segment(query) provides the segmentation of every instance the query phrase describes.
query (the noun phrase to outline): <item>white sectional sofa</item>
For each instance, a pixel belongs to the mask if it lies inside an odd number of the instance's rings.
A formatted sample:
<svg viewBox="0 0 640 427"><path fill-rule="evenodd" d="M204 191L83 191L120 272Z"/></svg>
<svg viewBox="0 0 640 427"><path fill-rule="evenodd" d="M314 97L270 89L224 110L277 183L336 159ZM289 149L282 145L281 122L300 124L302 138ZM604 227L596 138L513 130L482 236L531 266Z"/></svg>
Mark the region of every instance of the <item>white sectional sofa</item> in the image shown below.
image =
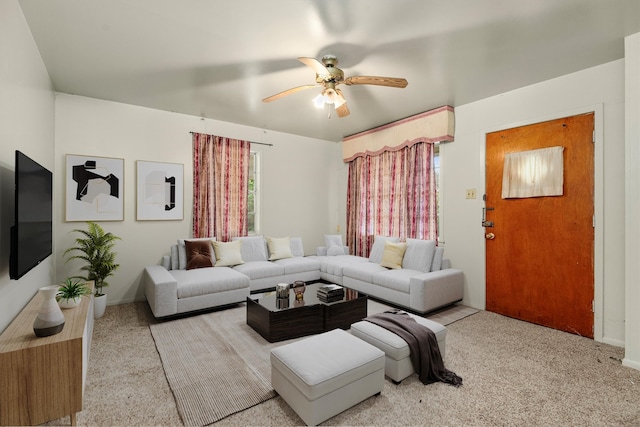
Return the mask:
<svg viewBox="0 0 640 427"><path fill-rule="evenodd" d="M432 240L407 239L404 252L393 269L383 265L386 242L398 244L399 238L376 236L369 258L350 255L346 255L346 249L337 240L334 245L318 248L316 258L320 263L320 275L321 279L333 282L418 313L425 313L461 300L464 292L464 279L462 270L451 268L449 260L443 259L444 247L436 247L436 242ZM329 242L331 236L327 236L327 242Z"/></svg>
<svg viewBox="0 0 640 427"><path fill-rule="evenodd" d="M143 276L146 297L155 317L163 317L241 302L252 292L273 288L279 283L291 283L297 280L308 282L322 280L342 285L415 312L424 313L463 300L463 271L450 267L449 261L443 258L444 249L436 246L435 241L407 239L406 246L400 258L390 265L387 260L388 248L398 244L398 238L376 236L369 258L347 255L349 249L342 245L340 236L325 236L327 247L318 248L318 255L305 257L301 238L288 238L272 239L261 236L235 237L230 244L221 244L212 239L181 239L170 248L170 254L163 257L163 264L146 267ZM200 240L218 248L210 254L201 254L199 259L211 257L210 266L191 268L186 246L193 247Z"/></svg>
<svg viewBox="0 0 640 427"><path fill-rule="evenodd" d="M261 236L233 238L233 242L239 242L240 253L233 255L236 260L225 263L212 252L211 259L211 267L188 268L187 242L204 241L214 243L216 239L179 239L177 243L171 246L169 255L164 256L161 265L146 266L143 276L146 297L155 317L163 317L241 302L245 301L250 292L274 287L279 283L289 283L295 280L316 281L320 278L319 261L304 256L302 238L279 238L280 249L278 254L269 251L267 239ZM281 249L284 242L288 244L288 251Z"/></svg>

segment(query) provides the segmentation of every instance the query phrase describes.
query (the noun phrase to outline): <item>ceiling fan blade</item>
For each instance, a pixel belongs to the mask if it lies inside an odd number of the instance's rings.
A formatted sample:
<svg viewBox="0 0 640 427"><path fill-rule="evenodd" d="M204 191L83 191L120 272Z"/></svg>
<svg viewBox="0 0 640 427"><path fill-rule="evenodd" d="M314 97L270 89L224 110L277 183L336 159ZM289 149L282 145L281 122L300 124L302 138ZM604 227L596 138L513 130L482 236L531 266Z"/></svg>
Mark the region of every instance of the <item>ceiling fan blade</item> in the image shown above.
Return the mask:
<svg viewBox="0 0 640 427"><path fill-rule="evenodd" d="M338 117L344 117L349 116L350 112L347 106L346 101L341 90L339 89L335 89L335 97L333 101L335 109L337 113Z"/></svg>
<svg viewBox="0 0 640 427"><path fill-rule="evenodd" d="M335 108L338 117L345 117L349 115L351 113L350 112L347 106L347 104L346 102Z"/></svg>
<svg viewBox="0 0 640 427"><path fill-rule="evenodd" d="M327 68L319 61L315 58L307 57L299 57L298 59L299 61L313 69L318 76L324 78L322 79L330 78L331 74Z"/></svg>
<svg viewBox="0 0 640 427"><path fill-rule="evenodd" d="M276 94L263 99L263 102L267 103L279 99L283 97L297 92L302 90L314 88L318 87L318 85L304 85L302 86L294 87L278 93Z"/></svg>
<svg viewBox="0 0 640 427"><path fill-rule="evenodd" d="M349 77L344 80L344 83L348 85L361 84L375 85L402 88L406 87L408 83L406 79L402 78L381 77L375 76L352 76L354 77Z"/></svg>

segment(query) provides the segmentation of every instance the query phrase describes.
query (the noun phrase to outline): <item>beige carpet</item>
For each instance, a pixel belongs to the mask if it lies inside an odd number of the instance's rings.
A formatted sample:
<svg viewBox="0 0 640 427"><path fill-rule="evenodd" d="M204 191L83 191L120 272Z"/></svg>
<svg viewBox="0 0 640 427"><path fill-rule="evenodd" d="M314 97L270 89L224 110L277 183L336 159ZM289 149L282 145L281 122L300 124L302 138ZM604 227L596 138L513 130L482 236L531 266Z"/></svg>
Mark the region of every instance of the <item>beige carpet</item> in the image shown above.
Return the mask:
<svg viewBox="0 0 640 427"><path fill-rule="evenodd" d="M155 324L150 327L170 387L175 397L177 408L185 426L205 426L277 396L270 384L270 349L287 343L287 341L270 344L246 324L245 311L235 309L208 313ZM446 325L478 311L464 306L453 306L427 317ZM368 314L384 311L390 307L374 301L369 301Z"/></svg>
<svg viewBox="0 0 640 427"><path fill-rule="evenodd" d="M478 427L509 426L631 426L640 427L640 371L622 366L620 360L624 355L624 349L487 312L482 311L448 325L445 365L464 378L464 387L458 388L440 383L425 386L413 375L397 385L387 379L381 395L369 399L326 421L323 425L374 426L471 426ZM82 411L77 414L78 426L178 426L183 425L149 327L160 322L154 320L146 301L107 307L106 314L95 323ZM219 420L214 426L296 426L303 422L279 396ZM230 317L234 312L245 313L244 304L224 311ZM69 416L46 423L69 426Z"/></svg>

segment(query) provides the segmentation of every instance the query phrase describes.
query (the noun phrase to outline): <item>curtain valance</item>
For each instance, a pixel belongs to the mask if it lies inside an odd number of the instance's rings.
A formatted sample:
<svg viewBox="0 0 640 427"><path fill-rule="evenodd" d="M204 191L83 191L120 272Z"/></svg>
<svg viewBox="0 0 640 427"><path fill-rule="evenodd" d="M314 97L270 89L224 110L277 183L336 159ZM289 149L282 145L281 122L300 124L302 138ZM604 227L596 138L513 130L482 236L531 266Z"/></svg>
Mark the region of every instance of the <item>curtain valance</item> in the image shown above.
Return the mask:
<svg viewBox="0 0 640 427"><path fill-rule="evenodd" d="M384 151L393 151L422 142L441 142L454 140L454 109L450 106L445 106L425 112L356 134L343 138L343 161L348 162L359 156L378 154Z"/></svg>

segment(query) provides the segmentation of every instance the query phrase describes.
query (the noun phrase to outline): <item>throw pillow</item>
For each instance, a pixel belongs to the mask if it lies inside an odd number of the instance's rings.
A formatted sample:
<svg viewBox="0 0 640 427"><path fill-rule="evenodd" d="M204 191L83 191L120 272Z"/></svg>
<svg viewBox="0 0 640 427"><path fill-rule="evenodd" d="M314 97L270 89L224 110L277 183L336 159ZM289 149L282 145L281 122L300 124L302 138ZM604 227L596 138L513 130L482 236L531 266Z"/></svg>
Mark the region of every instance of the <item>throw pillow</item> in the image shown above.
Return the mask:
<svg viewBox="0 0 640 427"><path fill-rule="evenodd" d="M328 235L324 234L325 242L325 246L328 248L332 246L343 246L342 239L342 235Z"/></svg>
<svg viewBox="0 0 640 427"><path fill-rule="evenodd" d="M436 244L435 240L412 239L408 238L406 241L408 245L406 251L403 261L403 268L418 271L425 273L430 272L432 268Z"/></svg>
<svg viewBox="0 0 640 427"><path fill-rule="evenodd" d="M265 238L261 235L256 235L252 236L234 237L233 236L232 241L241 241L241 255L244 262L267 261L267 250Z"/></svg>
<svg viewBox="0 0 640 427"><path fill-rule="evenodd" d="M269 259L271 261L292 257L290 241L290 237L277 238L267 237L267 243L270 256Z"/></svg>
<svg viewBox="0 0 640 427"><path fill-rule="evenodd" d="M384 248L385 243L387 240L394 243L398 243L400 238L396 237L375 236L374 243L370 252L369 261L376 264L380 264L382 259Z"/></svg>
<svg viewBox="0 0 640 427"><path fill-rule="evenodd" d="M407 245L406 243L394 243L389 241L385 241L384 249L382 259L380 265L387 268L396 269L402 269L402 262Z"/></svg>
<svg viewBox="0 0 640 427"><path fill-rule="evenodd" d="M213 267L211 256L211 241L207 240L203 241L185 240L185 245L187 260L186 270L192 269L209 267Z"/></svg>
<svg viewBox="0 0 640 427"><path fill-rule="evenodd" d="M242 240L236 240L231 242L213 242L216 258L216 266L236 266L234 265L245 264L241 254L241 248Z"/></svg>
<svg viewBox="0 0 640 427"><path fill-rule="evenodd" d="M344 246L332 245L327 248L327 256L345 255Z"/></svg>
<svg viewBox="0 0 640 427"><path fill-rule="evenodd" d="M304 255L304 249L302 239L301 237L291 237L290 240L291 248L291 252L293 257L303 257Z"/></svg>
<svg viewBox="0 0 640 427"><path fill-rule="evenodd" d="M186 269L187 259L186 255L185 240L187 239L177 239L178 247L178 262L177 269L183 270ZM208 237L204 238L192 238L188 240L196 241L200 240L205 241L216 241L215 237ZM212 258L212 261L215 261L215 258Z"/></svg>
<svg viewBox="0 0 640 427"><path fill-rule="evenodd" d="M433 261L431 267L431 271L438 271L442 269L442 263L443 259L444 247L436 247L435 249L435 253L433 259Z"/></svg>

